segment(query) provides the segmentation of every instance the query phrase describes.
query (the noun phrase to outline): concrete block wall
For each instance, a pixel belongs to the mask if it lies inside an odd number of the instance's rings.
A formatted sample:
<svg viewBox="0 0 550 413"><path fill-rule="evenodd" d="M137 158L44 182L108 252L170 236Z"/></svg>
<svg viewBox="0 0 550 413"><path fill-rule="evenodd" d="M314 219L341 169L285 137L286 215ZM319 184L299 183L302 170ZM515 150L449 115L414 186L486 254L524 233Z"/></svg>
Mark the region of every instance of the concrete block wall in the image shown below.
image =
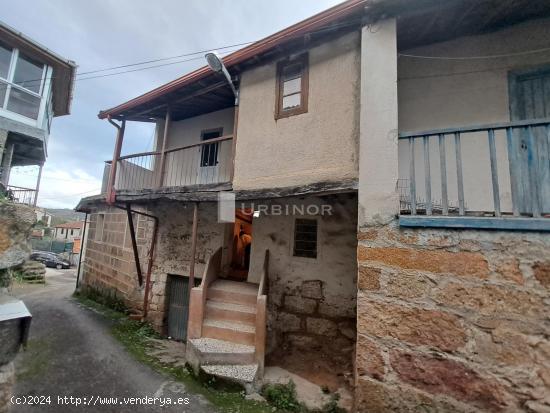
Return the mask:
<svg viewBox="0 0 550 413"><path fill-rule="evenodd" d="M89 217L90 222L87 232L87 240L86 253L83 268L82 285L84 289L89 287L108 295L115 296L123 300L126 305L131 309L141 310L143 306L143 287L139 286L128 225L126 211L111 207L103 207L95 210ZM134 214L134 222L143 277L147 267L147 254L150 247L152 228L152 220L143 216ZM104 218L103 236L99 240L98 219L99 214L103 214Z"/></svg>
<svg viewBox="0 0 550 413"><path fill-rule="evenodd" d="M400 229L395 221L387 225L364 227L358 234L358 302L356 376L357 392L356 405L358 411L459 411L519 411L544 412L550 410L550 235L538 233L500 232L465 230Z"/></svg>

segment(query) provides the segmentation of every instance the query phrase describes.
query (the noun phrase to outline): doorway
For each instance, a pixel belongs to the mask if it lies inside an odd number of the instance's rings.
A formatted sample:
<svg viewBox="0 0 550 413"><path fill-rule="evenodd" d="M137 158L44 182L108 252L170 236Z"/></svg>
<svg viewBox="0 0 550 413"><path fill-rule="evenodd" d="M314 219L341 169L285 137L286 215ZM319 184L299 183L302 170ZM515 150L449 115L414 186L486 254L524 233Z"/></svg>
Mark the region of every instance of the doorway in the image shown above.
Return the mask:
<svg viewBox="0 0 550 413"><path fill-rule="evenodd" d="M228 278L238 281L247 281L250 265L250 261L252 242L253 238L252 231L253 209L236 209L235 222L233 226L232 255L231 263Z"/></svg>
<svg viewBox="0 0 550 413"><path fill-rule="evenodd" d="M167 323L167 329L166 327L167 336L175 340L181 341L185 341L187 336L187 326L189 310L189 278L184 276L168 274L167 281ZM200 285L200 279L195 279L195 286Z"/></svg>
<svg viewBox="0 0 550 413"><path fill-rule="evenodd" d="M215 183L219 181L219 161L218 157L219 155L219 142L215 142L210 144L206 144L201 146L199 170L199 184ZM201 141L206 141L218 138L223 135L223 128L219 128L215 129L205 130L201 132Z"/></svg>

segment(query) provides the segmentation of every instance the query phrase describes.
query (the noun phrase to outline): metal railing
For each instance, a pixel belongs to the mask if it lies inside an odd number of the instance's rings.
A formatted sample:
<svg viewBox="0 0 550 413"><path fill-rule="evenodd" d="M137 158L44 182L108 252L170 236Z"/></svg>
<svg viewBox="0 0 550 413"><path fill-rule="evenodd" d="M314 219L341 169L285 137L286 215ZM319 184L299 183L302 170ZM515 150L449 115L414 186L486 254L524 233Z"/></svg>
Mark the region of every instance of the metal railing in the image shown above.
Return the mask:
<svg viewBox="0 0 550 413"><path fill-rule="evenodd" d="M233 165L232 158L232 136L224 136L199 143L166 150L164 153L157 151L146 152L122 156L118 160L114 189L121 190L132 190L149 189L165 187L180 187L213 184L230 182ZM111 162L107 160L104 175L104 181L107 180Z"/></svg>
<svg viewBox="0 0 550 413"><path fill-rule="evenodd" d="M542 119L408 133L399 134L400 176L398 184L401 200L401 214L422 215L442 215L475 216L550 217L550 118Z"/></svg>
<svg viewBox="0 0 550 413"><path fill-rule="evenodd" d="M28 188L8 185L7 188L7 198L12 201L16 203L30 205L28 206L33 206L34 204L36 194L36 190Z"/></svg>

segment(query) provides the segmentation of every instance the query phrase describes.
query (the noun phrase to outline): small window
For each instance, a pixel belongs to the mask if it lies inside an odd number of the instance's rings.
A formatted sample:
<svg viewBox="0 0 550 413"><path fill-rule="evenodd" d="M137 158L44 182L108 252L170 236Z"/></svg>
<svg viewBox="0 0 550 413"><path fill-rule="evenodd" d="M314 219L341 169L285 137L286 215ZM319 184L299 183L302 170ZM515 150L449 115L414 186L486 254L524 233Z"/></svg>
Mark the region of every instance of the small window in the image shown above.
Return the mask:
<svg viewBox="0 0 550 413"><path fill-rule="evenodd" d="M12 55L13 53L12 49L7 46L0 44L0 76L1 78L8 79L9 70L11 62Z"/></svg>
<svg viewBox="0 0 550 413"><path fill-rule="evenodd" d="M214 142L216 143L201 145L201 162L200 166L203 167L216 166L218 163L218 158L219 142ZM217 129L215 130L203 131L201 134L202 141L205 141L221 137L224 129Z"/></svg>
<svg viewBox="0 0 550 413"><path fill-rule="evenodd" d="M28 57L21 53L20 52L17 61L13 81L16 84L24 88L39 94L41 89L44 65Z"/></svg>
<svg viewBox="0 0 550 413"><path fill-rule="evenodd" d="M294 244L294 248L293 255L296 257L317 258L317 220L313 219L296 219L295 223Z"/></svg>
<svg viewBox="0 0 550 413"><path fill-rule="evenodd" d="M282 118L307 112L308 100L308 55L304 54L294 59L286 59L278 63L277 72L277 94L276 111L275 115L276 119Z"/></svg>
<svg viewBox="0 0 550 413"><path fill-rule="evenodd" d="M103 214L98 214L97 217L95 231L95 241L99 241L99 242L103 241L103 234L105 215Z"/></svg>

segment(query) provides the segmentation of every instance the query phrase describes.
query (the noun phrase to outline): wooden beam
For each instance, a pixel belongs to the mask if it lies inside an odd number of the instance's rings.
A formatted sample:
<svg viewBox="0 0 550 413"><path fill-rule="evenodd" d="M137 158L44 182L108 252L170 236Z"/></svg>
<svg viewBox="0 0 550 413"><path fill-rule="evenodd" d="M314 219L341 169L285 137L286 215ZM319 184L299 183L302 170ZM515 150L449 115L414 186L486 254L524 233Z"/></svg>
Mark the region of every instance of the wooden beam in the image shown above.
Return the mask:
<svg viewBox="0 0 550 413"><path fill-rule="evenodd" d="M125 128L125 120L122 121L121 125L118 125L109 118L109 122L117 128L117 134L110 171L107 189L106 200L107 204L113 204L116 199L116 195L114 185L115 185L118 159L120 158Z"/></svg>
<svg viewBox="0 0 550 413"><path fill-rule="evenodd" d="M191 292L194 286L195 270L195 263L197 242L198 220L198 202L193 203L193 221L192 225L191 246L190 263L189 280L189 284L188 288L189 292L189 297L191 296Z"/></svg>
<svg viewBox="0 0 550 413"><path fill-rule="evenodd" d="M157 183L157 187L161 188L164 181L165 169L166 151L166 147L168 138L168 134L171 122L171 108L172 107L168 106L166 112L164 128L162 145L160 162L159 175Z"/></svg>
<svg viewBox="0 0 550 413"><path fill-rule="evenodd" d="M135 232L131 207L130 203L126 203L126 208L128 223L129 226L135 263L139 286L142 286L143 282L143 277L142 275L139 254Z"/></svg>

